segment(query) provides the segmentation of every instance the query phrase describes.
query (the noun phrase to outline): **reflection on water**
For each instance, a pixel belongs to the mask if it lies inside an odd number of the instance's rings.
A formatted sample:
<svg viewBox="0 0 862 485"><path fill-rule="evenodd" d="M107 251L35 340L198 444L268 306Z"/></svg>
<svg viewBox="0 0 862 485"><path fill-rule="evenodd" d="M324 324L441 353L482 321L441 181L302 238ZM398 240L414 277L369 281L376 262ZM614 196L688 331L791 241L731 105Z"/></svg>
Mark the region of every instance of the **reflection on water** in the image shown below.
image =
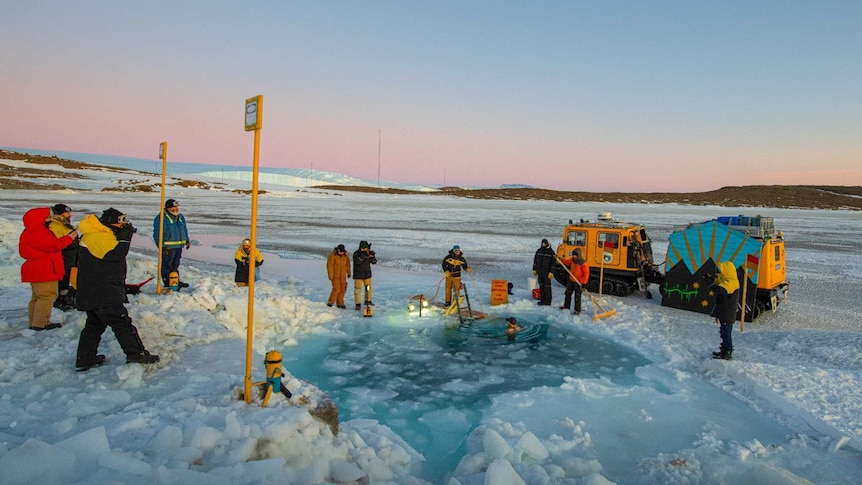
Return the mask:
<svg viewBox="0 0 862 485"><path fill-rule="evenodd" d="M543 316L518 316L518 321L523 328L512 342L505 335L506 323L503 318L490 318L461 324L436 318L390 321L375 318L350 321L342 326L343 335L336 337L310 337L298 347L284 350L285 367L294 375L311 381L330 394L338 405L341 419L367 418L377 420L393 429L426 457L428 470L453 470L463 450L463 440L478 423L491 402L491 397L512 391L522 391L541 386L560 386L566 376L581 378L603 378L620 385L636 384L635 369L649 363L645 358L616 343L584 333L551 327ZM444 413L453 407L467 422L459 429L454 429L448 442L440 442L440 429L431 429L421 422L429 413Z"/></svg>

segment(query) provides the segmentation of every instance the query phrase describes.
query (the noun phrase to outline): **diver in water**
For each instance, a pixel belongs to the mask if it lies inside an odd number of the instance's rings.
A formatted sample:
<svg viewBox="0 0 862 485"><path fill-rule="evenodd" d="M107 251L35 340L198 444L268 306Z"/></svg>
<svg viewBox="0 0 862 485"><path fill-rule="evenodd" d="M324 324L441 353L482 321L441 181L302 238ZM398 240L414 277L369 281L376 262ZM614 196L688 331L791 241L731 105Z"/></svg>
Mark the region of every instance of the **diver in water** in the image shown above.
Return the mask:
<svg viewBox="0 0 862 485"><path fill-rule="evenodd" d="M516 318L512 317L509 317L506 319L507 323L507 327L505 331L506 336L510 341L515 339L515 335L523 328L518 325Z"/></svg>

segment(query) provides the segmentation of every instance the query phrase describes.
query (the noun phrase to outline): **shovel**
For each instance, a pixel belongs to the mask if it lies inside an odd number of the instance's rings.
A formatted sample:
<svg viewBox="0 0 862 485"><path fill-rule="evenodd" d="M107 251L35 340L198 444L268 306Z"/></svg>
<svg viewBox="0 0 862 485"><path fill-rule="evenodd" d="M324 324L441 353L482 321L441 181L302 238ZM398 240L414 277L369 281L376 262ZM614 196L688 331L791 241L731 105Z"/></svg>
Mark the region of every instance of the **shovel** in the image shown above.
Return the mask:
<svg viewBox="0 0 862 485"><path fill-rule="evenodd" d="M607 302L595 296L585 288L575 278L569 269L555 254L555 259L566 271L569 275L571 280L575 282L581 289L592 301L594 313L593 320L598 320L616 314L616 309L612 308Z"/></svg>

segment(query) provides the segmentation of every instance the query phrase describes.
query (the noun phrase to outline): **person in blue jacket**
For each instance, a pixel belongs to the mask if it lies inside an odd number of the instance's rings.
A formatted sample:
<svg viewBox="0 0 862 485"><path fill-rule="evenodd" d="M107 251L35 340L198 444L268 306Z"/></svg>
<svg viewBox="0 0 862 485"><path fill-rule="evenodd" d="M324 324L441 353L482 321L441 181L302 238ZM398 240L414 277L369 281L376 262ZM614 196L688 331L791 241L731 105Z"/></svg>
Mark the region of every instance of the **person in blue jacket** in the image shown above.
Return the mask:
<svg viewBox="0 0 862 485"><path fill-rule="evenodd" d="M165 202L164 225L164 235L162 243L162 265L160 271L164 286L168 286L170 273L175 272L179 273L178 269L181 261L183 248L190 249L190 241L186 221L180 210L179 202L173 199L169 199ZM157 248L162 232L160 228L160 215L156 215L153 224L153 238ZM179 280L179 287L184 288L190 286L186 283Z"/></svg>

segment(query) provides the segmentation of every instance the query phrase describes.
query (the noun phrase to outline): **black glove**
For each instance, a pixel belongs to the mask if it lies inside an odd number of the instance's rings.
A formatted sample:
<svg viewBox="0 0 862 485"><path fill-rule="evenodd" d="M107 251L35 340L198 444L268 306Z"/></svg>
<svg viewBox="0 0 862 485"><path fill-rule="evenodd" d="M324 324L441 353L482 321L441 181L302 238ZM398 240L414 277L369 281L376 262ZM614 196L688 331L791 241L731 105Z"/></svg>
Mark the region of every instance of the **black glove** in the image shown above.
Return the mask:
<svg viewBox="0 0 862 485"><path fill-rule="evenodd" d="M117 229L116 234L117 239L123 241L131 241L133 235L135 231L134 227L130 224L124 224L121 228Z"/></svg>
<svg viewBox="0 0 862 485"><path fill-rule="evenodd" d="M169 252L169 249L165 248L163 248L162 253L163 256L167 256Z"/></svg>
<svg viewBox="0 0 862 485"><path fill-rule="evenodd" d="M263 262L264 261L256 261L255 266L257 267L262 266Z"/></svg>
<svg viewBox="0 0 862 485"><path fill-rule="evenodd" d="M185 245L185 249L190 249L190 241L186 241Z"/></svg>

